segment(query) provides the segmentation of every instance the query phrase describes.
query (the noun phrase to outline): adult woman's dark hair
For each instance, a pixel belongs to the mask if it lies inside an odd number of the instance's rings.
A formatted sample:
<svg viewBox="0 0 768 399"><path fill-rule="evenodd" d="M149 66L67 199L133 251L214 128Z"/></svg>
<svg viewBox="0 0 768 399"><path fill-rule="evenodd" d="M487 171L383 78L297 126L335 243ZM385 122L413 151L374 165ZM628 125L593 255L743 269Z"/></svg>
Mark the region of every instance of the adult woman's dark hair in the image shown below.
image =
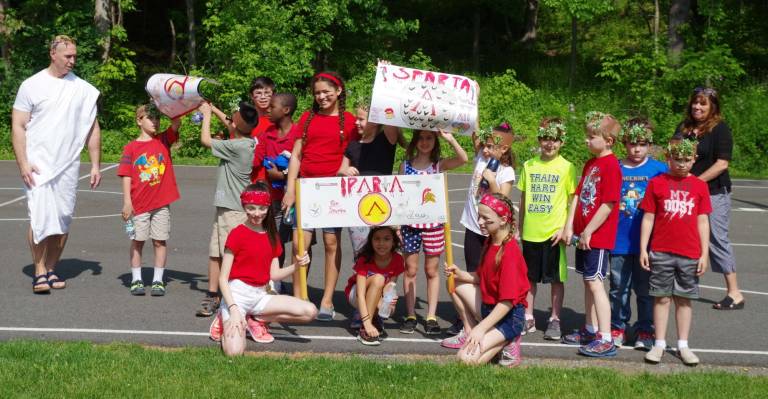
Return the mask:
<svg viewBox="0 0 768 399"><path fill-rule="evenodd" d="M731 202L731 182L728 170L733 150L733 138L731 130L722 119L720 100L716 89L705 87L697 87L690 96L686 109L686 119L678 126L675 136L697 140L696 159L691 171L693 175L697 176L708 184L712 209L710 216L710 246L709 255L712 271L724 274L727 288L726 297L712 306L716 309L740 309L744 307L744 298L738 287L735 268L735 260L732 247L728 237Z"/></svg>

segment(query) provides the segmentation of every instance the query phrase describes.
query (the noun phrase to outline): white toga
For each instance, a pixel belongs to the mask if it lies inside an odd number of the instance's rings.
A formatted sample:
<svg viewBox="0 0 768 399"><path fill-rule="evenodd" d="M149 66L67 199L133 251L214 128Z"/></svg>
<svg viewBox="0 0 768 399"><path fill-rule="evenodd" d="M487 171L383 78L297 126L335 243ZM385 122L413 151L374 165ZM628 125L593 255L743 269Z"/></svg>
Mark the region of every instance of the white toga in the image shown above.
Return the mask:
<svg viewBox="0 0 768 399"><path fill-rule="evenodd" d="M99 92L95 87L71 73L62 78L53 77L45 69L25 80L20 86L13 108L19 111L30 113L30 119L26 126L26 153L29 164L37 167L39 174L34 176L35 186L26 190L30 220L34 242L38 243L50 235L67 233L74 213L75 200L80 162L80 155L96 116Z"/></svg>

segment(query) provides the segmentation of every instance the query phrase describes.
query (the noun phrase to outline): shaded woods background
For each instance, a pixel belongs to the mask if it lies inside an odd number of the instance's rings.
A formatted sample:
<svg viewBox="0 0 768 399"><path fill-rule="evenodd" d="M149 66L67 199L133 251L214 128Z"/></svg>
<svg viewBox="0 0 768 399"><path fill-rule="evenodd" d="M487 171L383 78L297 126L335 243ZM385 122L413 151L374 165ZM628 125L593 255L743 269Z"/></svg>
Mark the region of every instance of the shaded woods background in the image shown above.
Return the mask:
<svg viewBox="0 0 768 399"><path fill-rule="evenodd" d="M558 115L567 118L572 132L562 152L578 164L588 156L581 140L583 113L596 109L612 113L621 118L646 114L656 123L658 142L668 137L682 117L684 103L693 87L709 84L720 90L726 118L735 133L736 147L732 169L742 175L768 175L768 113L764 112L768 99L768 1L719 0L391 0L183 0L38 0L18 1L0 0L0 104L9 111L21 80L48 65L46 42L58 32L77 38L79 57L76 73L95 84L103 93L100 116L107 159L115 160L125 142L136 136L133 109L147 98L143 88L148 76L156 72L186 73L212 78L222 83L215 102L223 109L247 97L247 85L254 76L267 75L276 81L279 91L292 91L300 97L300 109L309 106L308 78L319 69L337 70L347 79L352 100L365 101L369 94L377 57L394 63L472 76L481 84L480 113L484 128L507 119L524 139L514 145L519 160L528 159L536 148L535 129L542 116ZM182 144L175 152L177 157L207 161L205 152L198 144L197 127L185 117ZM0 155L10 159L10 111L0 120Z"/></svg>

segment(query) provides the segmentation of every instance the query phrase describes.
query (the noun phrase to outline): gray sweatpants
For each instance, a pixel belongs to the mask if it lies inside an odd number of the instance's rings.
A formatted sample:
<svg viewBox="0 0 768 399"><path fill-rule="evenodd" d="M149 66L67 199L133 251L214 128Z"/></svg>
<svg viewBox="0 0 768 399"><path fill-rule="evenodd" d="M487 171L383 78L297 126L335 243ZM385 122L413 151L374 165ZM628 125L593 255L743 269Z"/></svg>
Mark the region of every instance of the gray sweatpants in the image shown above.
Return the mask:
<svg viewBox="0 0 768 399"><path fill-rule="evenodd" d="M731 203L731 194L723 189L716 194L710 195L711 203L713 210L709 217L710 227L710 243L709 254L712 271L719 273L728 274L735 272L735 260L732 247L728 236L730 219Z"/></svg>

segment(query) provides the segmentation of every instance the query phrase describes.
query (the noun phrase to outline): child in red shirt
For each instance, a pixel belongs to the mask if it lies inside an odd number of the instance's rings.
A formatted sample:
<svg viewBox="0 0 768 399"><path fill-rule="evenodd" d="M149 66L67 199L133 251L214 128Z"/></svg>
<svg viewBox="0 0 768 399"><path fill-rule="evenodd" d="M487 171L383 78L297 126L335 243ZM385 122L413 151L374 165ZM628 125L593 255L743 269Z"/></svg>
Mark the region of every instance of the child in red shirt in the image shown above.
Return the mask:
<svg viewBox="0 0 768 399"><path fill-rule="evenodd" d="M163 278L167 254L166 242L170 234L170 204L180 198L176 182L170 152L170 146L177 141L180 119L173 119L170 127L161 133L158 132L161 114L152 103L139 106L136 110L136 122L140 129L140 134L137 139L128 143L124 148L117 175L122 178L123 200L122 216L124 221L132 223L135 229L131 240L130 260L132 275L130 290L132 295L145 295L145 289L141 274L141 260L144 241L152 239L155 253L154 270L151 289L151 296L164 296L167 288Z"/></svg>
<svg viewBox="0 0 768 399"><path fill-rule="evenodd" d="M656 339L654 345L644 358L651 363L659 363L666 348L665 338L671 301L670 296L674 299L676 310L676 321L678 337L678 353L684 364L695 367L700 361L688 346L692 315L691 300L699 297L698 279L706 270L709 250L709 215L712 211L707 183L690 174L696 152L695 141L672 139L668 147L667 155L669 171L652 179L648 184L645 196L640 207L645 211L641 226L640 249L640 263L643 268L650 271L650 295L654 297L654 322L656 330ZM650 253L647 251L650 237Z"/></svg>
<svg viewBox="0 0 768 399"><path fill-rule="evenodd" d="M385 304L383 300L385 291L391 294L396 288L395 283L398 276L404 272L404 261L402 256L397 252L400 246L400 241L393 228L386 226L378 226L370 229L366 242L360 251L353 269L355 273L349 278L345 290L345 295L353 307L358 309L350 328L359 329L358 340L365 345L380 345L379 336L387 335L383 328L382 318L378 315L383 310L388 314L394 306L396 301L396 291L394 291L394 299Z"/></svg>
<svg viewBox="0 0 768 399"><path fill-rule="evenodd" d="M611 337L610 322L611 310L608 296L602 283L608 274L610 250L614 248L618 223L618 203L621 191L622 177L619 161L613 153L611 147L616 141L621 125L613 116L597 112L589 112L586 119L587 147L594 157L585 164L568 216L565 238L566 242L576 242L576 272L582 274L585 288L586 327L562 338L563 343L581 346L578 351L583 355L593 357L615 356L616 348Z"/></svg>
<svg viewBox="0 0 768 399"><path fill-rule="evenodd" d="M269 183L273 209L283 252L279 258L280 265L284 263L285 253L285 243L291 241L291 227L283 223L283 214L281 206L288 169L281 169L268 160L274 160L282 154L290 154L296 138L290 133L293 127L292 117L296 108L297 102L296 97L289 93L276 93L271 99L268 111L270 126L264 131L255 148L253 164L253 170L264 175ZM268 169L264 167L266 161L270 165ZM253 177L252 173L252 182L256 182Z"/></svg>
<svg viewBox="0 0 768 399"><path fill-rule="evenodd" d="M263 133L270 129L275 127L269 115L269 110L275 87L275 83L271 78L264 76L258 76L252 80L249 90L249 94L253 105L257 111L258 115L258 124L251 131L251 137L260 142L262 141ZM266 179L265 169L259 167L258 169L255 164L251 174L251 181L253 182Z"/></svg>
<svg viewBox="0 0 768 399"><path fill-rule="evenodd" d="M322 72L315 75L310 82L313 92L313 104L311 110L304 113L292 131L296 139L292 152L288 171L286 188L282 203L283 212L289 211L295 202L297 178L326 177L336 176L343 159L343 155L350 140L359 140L355 123L355 116L346 110L346 90L340 77L331 72ZM318 321L332 321L335 316L332 298L338 278L341 262L340 241L341 228L323 228L323 235L325 258L324 292L320 304ZM305 230L303 249L307 250L314 234L314 230ZM294 246L294 253L298 253L297 235L294 230L293 242ZM300 296L300 284L294 284L294 295ZM298 272L293 281L299 282Z"/></svg>
<svg viewBox="0 0 768 399"><path fill-rule="evenodd" d="M210 335L213 340L221 340L222 350L228 356L240 355L244 352L246 340L246 330L256 342L267 343L275 340L266 330L265 324L270 322L289 323L307 323L313 320L317 313L317 308L310 302L284 295L270 295L267 291L269 280L281 280L293 274L296 264L281 269L277 259L282 249L279 245L268 186L263 182L257 182L246 187L240 198L243 207L247 216L246 222L233 229L227 238L219 279L223 302L216 317L210 327ZM298 263L303 265L309 262L308 256L304 256ZM254 316L255 320L249 318L246 322L246 316Z"/></svg>
<svg viewBox="0 0 768 399"><path fill-rule="evenodd" d="M530 288L530 284L527 275L527 267L519 247L515 239L515 222L510 199L501 193L485 194L478 205L478 223L483 234L488 236L484 246L480 264L476 272L463 271L455 265L445 265L445 275L455 274L456 290L451 295L452 300L463 313L461 317L464 323L464 329L460 341L458 356L461 361L468 364L483 364L489 362L502 349L507 353L498 364L510 367L517 366L521 362L520 348L521 334L525 324L526 297Z"/></svg>

